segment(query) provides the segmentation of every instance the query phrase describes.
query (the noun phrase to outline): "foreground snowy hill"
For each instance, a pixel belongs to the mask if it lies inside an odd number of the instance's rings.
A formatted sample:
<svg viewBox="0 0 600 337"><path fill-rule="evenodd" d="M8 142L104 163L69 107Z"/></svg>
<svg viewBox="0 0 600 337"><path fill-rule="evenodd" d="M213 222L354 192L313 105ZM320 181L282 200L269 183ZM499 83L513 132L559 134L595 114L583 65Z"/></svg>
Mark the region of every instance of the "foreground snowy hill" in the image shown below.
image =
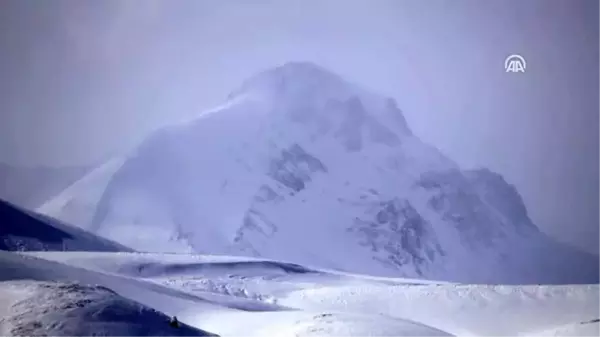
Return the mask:
<svg viewBox="0 0 600 337"><path fill-rule="evenodd" d="M297 62L270 69L251 78L229 96L224 105L203 114L194 120L164 128L152 134L131 155L108 164L42 207L40 211L141 251L189 252L256 256L345 271L383 276L397 276L480 283L575 283L598 282L598 258L559 244L539 231L530 219L519 193L499 175L486 169L465 171L434 148L422 142L412 133L395 101L367 91L314 64Z"/></svg>
<svg viewBox="0 0 600 337"><path fill-rule="evenodd" d="M120 296L109 289L99 286L87 286L76 284L49 282L19 281L0 282L0 302L4 303L0 309L0 334L6 336L18 335L35 336L187 336L204 336L213 335L183 324L178 329L168 326L169 317L154 310Z"/></svg>
<svg viewBox="0 0 600 337"><path fill-rule="evenodd" d="M196 328L223 336L343 336L377 335L381 336L490 335L536 335L569 330L580 335L598 335L598 325L593 322L600 317L598 303L599 285L541 286L467 285L372 277L340 273L262 259L175 254L67 252L0 252L0 328L12 327L12 334L34 327L36 332L60 335L106 331L113 335L140 333L175 335L188 333L168 331L166 317L147 308L151 307L169 315L177 315L181 321ZM89 321L91 313L100 313L92 316L98 326ZM28 311L23 308L34 303L36 307ZM149 330L140 332L139 322ZM50 279L68 283L47 283ZM112 315L114 309L119 310L120 315ZM61 323L54 325L44 324L52 321ZM74 281L92 286L75 285ZM142 308L140 312L128 308ZM36 280L40 283L21 280Z"/></svg>
<svg viewBox="0 0 600 337"><path fill-rule="evenodd" d="M54 219L27 211L4 201L0 200L0 250L20 251L59 250L100 251L133 251L122 245L89 233L78 228L63 224Z"/></svg>

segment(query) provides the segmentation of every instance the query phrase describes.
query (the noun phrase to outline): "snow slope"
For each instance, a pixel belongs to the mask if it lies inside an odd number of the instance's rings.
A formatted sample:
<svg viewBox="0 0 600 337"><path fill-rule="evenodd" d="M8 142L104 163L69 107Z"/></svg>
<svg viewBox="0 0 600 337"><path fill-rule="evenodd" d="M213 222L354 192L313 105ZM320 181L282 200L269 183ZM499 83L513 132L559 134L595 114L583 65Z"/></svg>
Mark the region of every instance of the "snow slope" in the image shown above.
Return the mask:
<svg viewBox="0 0 600 337"><path fill-rule="evenodd" d="M64 224L54 219L22 209L7 202L0 200L0 250L18 250L22 251L33 250L75 250L98 251L132 251L132 250L117 243L94 235L75 227Z"/></svg>
<svg viewBox="0 0 600 337"><path fill-rule="evenodd" d="M540 332L536 335L543 336L596 336L600 335L600 320L598 319L588 321L568 324L564 326Z"/></svg>
<svg viewBox="0 0 600 337"><path fill-rule="evenodd" d="M597 320L600 316L598 299L600 294L598 285L527 286L507 285L465 285L401 279L369 277L310 268L284 262L247 258L177 254L69 252L0 252L0 280L36 279L41 281L52 279L86 283L95 286L82 288L95 292L100 286L109 288L122 296L179 318L191 326L223 336L252 336L267 335L290 336L359 336L370 335L393 336L409 335L413 336L454 335L468 336L499 335L534 335L564 331L565 327L578 327L579 323ZM592 321L581 333L598 334L597 326ZM14 283L0 282L0 294L6 294L6 286Z"/></svg>
<svg viewBox="0 0 600 337"><path fill-rule="evenodd" d="M177 329L171 327L167 324L170 318L163 314L140 304L122 297L109 289L99 286L87 286L78 284L26 281L11 281L0 283L0 300L3 312L0 321L0 334L5 336L16 335L38 336L42 335L61 336L90 336L94 335L109 336L202 336L213 335L183 324Z"/></svg>
<svg viewBox="0 0 600 337"><path fill-rule="evenodd" d="M77 268L39 258L8 252L0 252L0 280L56 280L98 285L112 289L121 295L170 314L179 316L182 321L197 327L201 326L200 319L214 316L214 327L226 332L234 328L233 335L257 335L270 325L282 323L273 320L291 309L275 305L266 305L260 301L228 295L203 291L196 294L185 292L175 287L167 287L156 282L122 276ZM404 330L394 329L396 335L400 331L408 331L417 332L421 335L440 335L441 331L397 318L393 325ZM57 306L54 319L63 323L62 330L57 332L74 331L72 326L81 322L76 318L69 320L59 318L67 315L64 306ZM313 314L293 310L295 314L289 313L287 330L298 332L300 328L294 325L299 318L320 314L320 311ZM375 318L360 325L363 330L379 331L394 328L380 324L386 320ZM0 306L0 312L10 319L14 302L6 300ZM0 282L0 295L7 299L11 296L6 294L12 283ZM231 321L224 321L219 317L225 317L230 314L238 324L232 326ZM156 318L160 320L147 322L153 325L168 324L163 318ZM132 259L140 254L112 253L116 257L123 258L123 254L127 254ZM129 329L133 330L137 321L127 323ZM42 256L46 254L57 256L56 254L42 252L34 254ZM68 252L66 256L74 256L82 253ZM103 310L101 306L87 309L92 310ZM86 315L86 309L76 315ZM73 289L71 285L61 286L62 287ZM87 255L93 260L93 252ZM78 296L64 294L70 298ZM296 335L283 332L283 335ZM112 321L108 317L106 324ZM99 326L97 332L104 327ZM224 271L223 278L228 274ZM250 312L257 314L249 316ZM270 276L267 272L264 276Z"/></svg>
<svg viewBox="0 0 600 337"><path fill-rule="evenodd" d="M472 283L598 283L598 258L557 243L539 231L531 221L517 191L500 176L488 170L464 171L436 149L422 142L412 133L395 101L370 92L312 63L292 62L263 72L249 79L230 95L224 104L192 120L170 126L153 133L117 165L97 171L95 178L64 193L40 209L45 213L61 219L75 219L78 226L141 251L176 252L253 256L370 275L420 278Z"/></svg>

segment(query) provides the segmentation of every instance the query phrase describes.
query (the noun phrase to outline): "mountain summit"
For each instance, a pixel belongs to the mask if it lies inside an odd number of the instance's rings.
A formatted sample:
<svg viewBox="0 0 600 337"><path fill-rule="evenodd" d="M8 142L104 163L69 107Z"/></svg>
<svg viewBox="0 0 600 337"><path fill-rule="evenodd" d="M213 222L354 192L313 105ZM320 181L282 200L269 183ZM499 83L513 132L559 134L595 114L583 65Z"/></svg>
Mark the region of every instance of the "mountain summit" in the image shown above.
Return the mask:
<svg viewBox="0 0 600 337"><path fill-rule="evenodd" d="M540 232L530 219L517 191L499 175L488 170L465 171L433 147L422 142L411 132L401 111L394 100L368 91L313 63L293 62L261 73L249 79L230 95L224 104L188 123L167 127L152 134L127 157L114 160L39 210L141 251L173 251L257 256L346 271L374 275L414 277L463 282L514 283L577 283L598 281L598 260L555 242Z"/></svg>
<svg viewBox="0 0 600 337"><path fill-rule="evenodd" d="M331 91L348 90L348 84L343 78L332 72L313 63L307 62L289 62L280 66L266 70L246 80L239 89L233 92L229 97L234 97L241 94L256 93L269 94L273 95L275 99L280 98L287 98L286 94L295 93L301 93L310 97L309 92L315 93L320 92L324 95L331 94Z"/></svg>
<svg viewBox="0 0 600 337"><path fill-rule="evenodd" d="M338 75L328 70L310 62L291 62L262 72L252 77L243 83L240 88L232 92L229 96L230 101L245 97L250 97L268 102L272 106L271 110L289 113L294 121L308 121L315 122L315 119L328 120L320 115L352 114L352 118L357 122L376 118L381 123L390 122L398 128L401 133L410 133L403 115L392 98L384 98L347 81Z"/></svg>

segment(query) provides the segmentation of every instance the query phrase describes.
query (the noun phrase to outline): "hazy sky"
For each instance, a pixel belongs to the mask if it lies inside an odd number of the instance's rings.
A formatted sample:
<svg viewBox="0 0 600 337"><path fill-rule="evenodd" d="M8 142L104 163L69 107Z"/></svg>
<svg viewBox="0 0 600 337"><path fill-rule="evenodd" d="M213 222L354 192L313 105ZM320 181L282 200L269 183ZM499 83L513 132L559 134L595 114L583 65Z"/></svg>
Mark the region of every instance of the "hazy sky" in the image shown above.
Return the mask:
<svg viewBox="0 0 600 337"><path fill-rule="evenodd" d="M311 60L381 93L396 98L415 134L436 146L465 167L487 166L501 173L520 190L536 223L547 232L592 251L598 251L599 205L599 130L599 69L598 0L481 0L250 1L175 0L171 1L53 1L3 0L0 4L0 161L18 164L42 164L62 165L95 162L132 145L150 130L170 121L187 118L223 101L228 92L257 71L292 60ZM522 54L527 61L526 74L505 73L504 58L512 53Z"/></svg>

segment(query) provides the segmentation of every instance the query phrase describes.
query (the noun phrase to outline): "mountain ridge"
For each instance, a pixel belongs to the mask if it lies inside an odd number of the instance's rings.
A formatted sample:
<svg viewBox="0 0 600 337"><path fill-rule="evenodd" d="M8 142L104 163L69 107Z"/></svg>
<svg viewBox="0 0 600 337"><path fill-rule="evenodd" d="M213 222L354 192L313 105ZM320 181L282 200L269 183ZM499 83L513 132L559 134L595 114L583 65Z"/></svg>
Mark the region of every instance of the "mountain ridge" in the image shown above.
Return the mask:
<svg viewBox="0 0 600 337"><path fill-rule="evenodd" d="M0 199L0 250L17 251L81 251L85 250L107 252L132 252L133 250L117 243L94 235L79 228L68 225L44 215L29 211Z"/></svg>

